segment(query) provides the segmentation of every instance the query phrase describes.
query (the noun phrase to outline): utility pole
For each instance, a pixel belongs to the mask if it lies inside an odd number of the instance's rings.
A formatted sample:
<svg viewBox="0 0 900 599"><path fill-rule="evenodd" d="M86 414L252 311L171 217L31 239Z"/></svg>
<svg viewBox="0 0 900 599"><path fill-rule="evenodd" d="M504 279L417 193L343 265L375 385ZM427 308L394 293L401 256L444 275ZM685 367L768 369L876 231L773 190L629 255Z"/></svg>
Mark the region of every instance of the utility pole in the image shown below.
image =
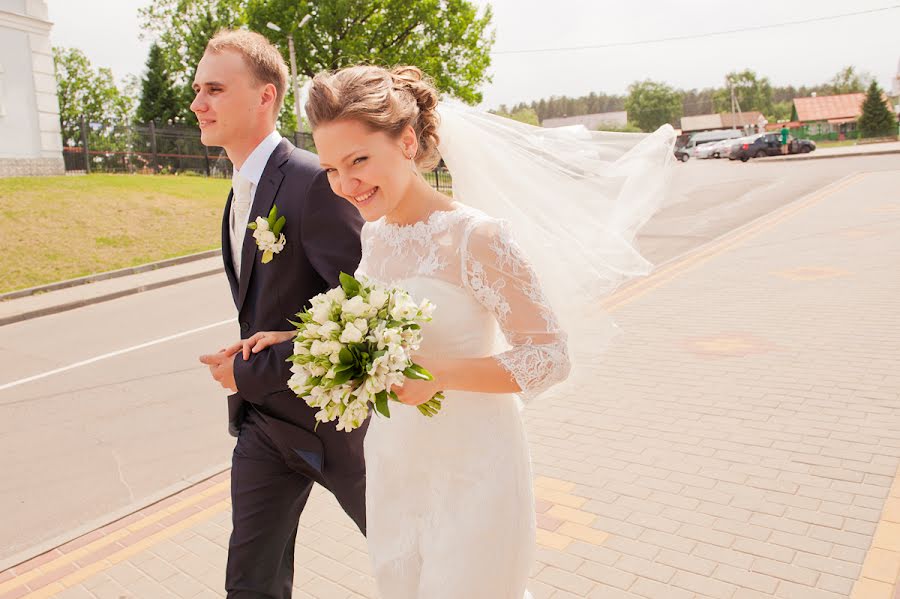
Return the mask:
<svg viewBox="0 0 900 599"><path fill-rule="evenodd" d="M303 129L303 120L301 114L301 110L296 61L296 56L293 35L295 29L293 29L287 36L291 71L291 86L293 91L294 101L294 110L297 123L297 127L301 132ZM306 14L297 25L296 29L301 29L311 18L311 14ZM279 26L269 21L267 27L278 32L282 31Z"/></svg>

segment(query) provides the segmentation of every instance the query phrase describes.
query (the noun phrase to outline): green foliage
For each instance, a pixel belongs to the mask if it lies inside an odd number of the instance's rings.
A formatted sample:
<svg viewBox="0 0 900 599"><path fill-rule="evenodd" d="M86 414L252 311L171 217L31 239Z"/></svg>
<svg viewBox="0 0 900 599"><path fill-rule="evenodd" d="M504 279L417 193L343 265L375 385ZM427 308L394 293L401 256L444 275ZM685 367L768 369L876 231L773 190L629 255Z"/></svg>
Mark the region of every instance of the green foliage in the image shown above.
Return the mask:
<svg viewBox="0 0 900 599"><path fill-rule="evenodd" d="M536 112L532 107L522 107L515 110L511 113L503 110L497 111L493 111L494 113L507 118L535 126L540 126L540 121Z"/></svg>
<svg viewBox="0 0 900 599"><path fill-rule="evenodd" d="M830 81L828 85L830 94L838 94L859 93L864 92L873 79L871 75L867 73L857 71L855 67L851 66L847 66L839 71Z"/></svg>
<svg viewBox="0 0 900 599"><path fill-rule="evenodd" d="M529 103L520 103L510 108L503 104L495 113L502 114L513 114L525 109L530 109L535 112L540 122L550 118L618 111L624 110L625 96L591 93L585 96L574 98L553 96L548 99L543 99Z"/></svg>
<svg viewBox="0 0 900 599"><path fill-rule="evenodd" d="M111 70L107 68L94 68L87 57L81 50L73 48L53 47L63 145L79 145L81 137L81 118L83 114L88 127L89 145L101 144L107 150L123 149L128 142L126 131L119 126L129 121L133 110L133 97L119 90L114 80Z"/></svg>
<svg viewBox="0 0 900 599"><path fill-rule="evenodd" d="M725 78L725 87L717 90L714 94L714 100L715 112L731 112L731 88L733 88L740 110L744 112L755 111L768 115L772 113L773 94L771 85L768 78L758 76L754 71L747 69L743 71L728 73Z"/></svg>
<svg viewBox="0 0 900 599"><path fill-rule="evenodd" d="M196 125L196 118L188 107L194 95L191 86L196 67L205 50L208 40L221 28L237 28L244 24L244 0L153 0L148 6L138 10L143 23L144 32L155 39L160 48L164 64L172 79L180 108L180 118Z"/></svg>
<svg viewBox="0 0 900 599"><path fill-rule="evenodd" d="M148 123L152 121L159 123L173 122L183 111L180 97L176 90L161 48L157 43L153 43L150 49L146 67L146 72L141 85L141 99L136 114L137 121L141 123Z"/></svg>
<svg viewBox="0 0 900 599"><path fill-rule="evenodd" d="M793 103L790 99L785 101L773 102L771 112L765 115L770 122L782 121L791 119L793 108Z"/></svg>
<svg viewBox="0 0 900 599"><path fill-rule="evenodd" d="M869 86L866 97L862 107L862 113L857 124L862 137L871 137L892 136L898 134L898 119L885 100L883 93L874 79Z"/></svg>
<svg viewBox="0 0 900 599"><path fill-rule="evenodd" d="M190 82L209 38L221 28L235 28L244 25L264 35L278 46L288 62L287 34L293 36L296 48L298 75L312 78L318 72L361 63L386 65L409 64L417 66L433 78L438 89L473 104L481 100L480 87L489 80L490 51L495 35L490 28L492 12L489 6L481 10L470 0L328 0L153 0L150 6L140 11L146 30L157 37L167 63L183 95L183 116L189 116ZM291 95L280 117L282 130L289 128L293 103ZM306 14L313 16L303 28L295 27ZM280 27L281 33L267 28L269 21Z"/></svg>
<svg viewBox="0 0 900 599"><path fill-rule="evenodd" d="M666 123L676 123L682 114L682 99L680 93L666 84L649 80L636 82L629 86L629 94L625 102L625 108L628 113L629 121L644 131L652 131Z"/></svg>
<svg viewBox="0 0 900 599"><path fill-rule="evenodd" d="M623 126L618 126L613 124L609 124L601 123L597 128L598 131L616 132L642 132L641 128L637 126L632 123L628 123Z"/></svg>

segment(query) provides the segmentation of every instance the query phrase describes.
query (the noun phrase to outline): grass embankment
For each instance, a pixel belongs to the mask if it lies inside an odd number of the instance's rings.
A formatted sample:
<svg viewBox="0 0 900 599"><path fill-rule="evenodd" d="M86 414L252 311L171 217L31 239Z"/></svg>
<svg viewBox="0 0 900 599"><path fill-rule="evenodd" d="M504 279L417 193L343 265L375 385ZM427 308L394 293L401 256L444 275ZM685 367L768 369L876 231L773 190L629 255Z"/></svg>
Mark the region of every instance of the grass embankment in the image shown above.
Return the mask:
<svg viewBox="0 0 900 599"><path fill-rule="evenodd" d="M230 180L190 176L116 175L97 174L86 176L0 178L0 250L4 259L0 263L0 293L208 250L220 246L221 214L230 186Z"/></svg>

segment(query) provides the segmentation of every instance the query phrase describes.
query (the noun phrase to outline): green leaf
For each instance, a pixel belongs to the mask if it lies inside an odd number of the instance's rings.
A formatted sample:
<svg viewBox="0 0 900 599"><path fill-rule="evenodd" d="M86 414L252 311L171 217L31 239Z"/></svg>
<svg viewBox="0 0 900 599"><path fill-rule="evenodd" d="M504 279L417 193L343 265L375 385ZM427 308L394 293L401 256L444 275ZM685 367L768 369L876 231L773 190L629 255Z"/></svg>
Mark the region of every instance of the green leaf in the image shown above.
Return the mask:
<svg viewBox="0 0 900 599"><path fill-rule="evenodd" d="M334 379L334 386L342 385L349 381L352 377L353 372L349 370L343 371L336 371Z"/></svg>
<svg viewBox="0 0 900 599"><path fill-rule="evenodd" d="M256 222L252 222L247 225L248 230L249 229L252 230L256 230L257 228L257 224Z"/></svg>
<svg viewBox="0 0 900 599"><path fill-rule="evenodd" d="M375 407L376 411L385 417L390 419L390 412L388 404L388 397L387 392L383 391L376 395Z"/></svg>
<svg viewBox="0 0 900 599"><path fill-rule="evenodd" d="M273 258L274 254L271 250L265 250L262 257L261 262L262 264L266 264L270 262Z"/></svg>
<svg viewBox="0 0 900 599"><path fill-rule="evenodd" d="M360 283L353 277L341 271L339 278L341 286L348 297L353 297L359 294L360 288Z"/></svg>
<svg viewBox="0 0 900 599"><path fill-rule="evenodd" d="M270 231L273 225L278 217L277 205L273 205L268 215L267 219L270 224Z"/></svg>
<svg viewBox="0 0 900 599"><path fill-rule="evenodd" d="M351 364L355 363L353 352L347 347L342 347L339 353L339 357L341 364Z"/></svg>
<svg viewBox="0 0 900 599"><path fill-rule="evenodd" d="M278 235L279 236L286 222L286 218L284 216L280 216L277 220L272 230L277 239Z"/></svg>
<svg viewBox="0 0 900 599"><path fill-rule="evenodd" d="M431 381L434 377L429 371L413 363L402 372L408 378L416 380L422 380Z"/></svg>

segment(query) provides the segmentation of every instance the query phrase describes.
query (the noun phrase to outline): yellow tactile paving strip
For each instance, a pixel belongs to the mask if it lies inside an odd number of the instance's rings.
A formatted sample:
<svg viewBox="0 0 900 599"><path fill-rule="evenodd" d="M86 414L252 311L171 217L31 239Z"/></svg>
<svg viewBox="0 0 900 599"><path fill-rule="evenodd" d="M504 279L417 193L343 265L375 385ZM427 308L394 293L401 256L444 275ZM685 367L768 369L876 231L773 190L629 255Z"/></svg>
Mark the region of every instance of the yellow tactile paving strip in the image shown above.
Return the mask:
<svg viewBox="0 0 900 599"><path fill-rule="evenodd" d="M37 598L50 597L85 580L93 575L129 558L193 525L230 508L228 473L227 471L169 498L21 564L0 574L0 599L11 599L21 597Z"/></svg>
<svg viewBox="0 0 900 599"><path fill-rule="evenodd" d="M850 599L897 599L900 595L900 586L897 581L900 576L900 469L898 469L869 550L864 561L860 577L854 585Z"/></svg>
<svg viewBox="0 0 900 599"><path fill-rule="evenodd" d="M594 545L600 545L608 538L609 534L590 526L597 519L594 514L580 509L589 499L571 493L576 484L563 480L542 476L534 479L538 527L537 532L537 543L542 546L560 551L564 550L572 541L578 540Z"/></svg>

